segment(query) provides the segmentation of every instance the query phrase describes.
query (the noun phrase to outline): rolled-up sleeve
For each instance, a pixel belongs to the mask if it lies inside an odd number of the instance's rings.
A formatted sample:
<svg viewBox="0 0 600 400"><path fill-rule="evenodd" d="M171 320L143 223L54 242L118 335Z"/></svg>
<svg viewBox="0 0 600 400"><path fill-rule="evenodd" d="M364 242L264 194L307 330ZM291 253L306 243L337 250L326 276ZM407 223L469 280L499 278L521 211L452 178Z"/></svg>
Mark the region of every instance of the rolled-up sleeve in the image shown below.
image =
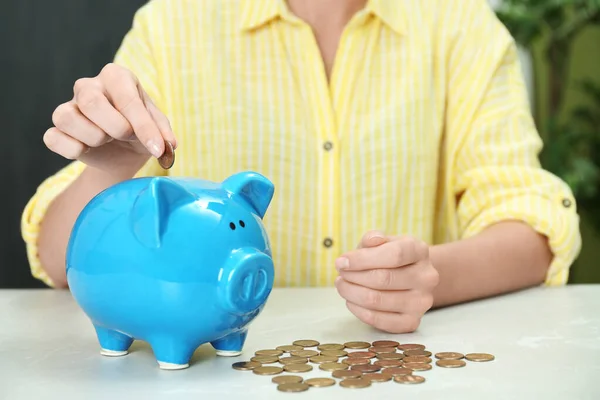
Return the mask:
<svg viewBox="0 0 600 400"><path fill-rule="evenodd" d="M452 50L448 58L449 72L447 127L448 143L448 180L456 200L456 218L460 238L476 235L491 225L506 220L517 220L525 222L538 232L546 236L554 256L545 281L545 285L562 285L567 283L570 267L581 250L581 237L575 199L567 184L541 167L538 158L543 145L532 118L520 62L514 41L483 0L469 1L472 14L451 42Z"/></svg>

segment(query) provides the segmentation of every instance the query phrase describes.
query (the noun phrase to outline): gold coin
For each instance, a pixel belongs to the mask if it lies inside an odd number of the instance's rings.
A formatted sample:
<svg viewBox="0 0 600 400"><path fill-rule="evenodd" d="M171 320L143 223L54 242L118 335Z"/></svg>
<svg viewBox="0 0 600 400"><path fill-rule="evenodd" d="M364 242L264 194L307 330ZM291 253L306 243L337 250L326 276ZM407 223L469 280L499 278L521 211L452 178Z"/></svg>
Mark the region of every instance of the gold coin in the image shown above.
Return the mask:
<svg viewBox="0 0 600 400"><path fill-rule="evenodd" d="M398 367L402 366L403 362L400 360L378 360L373 363L373 364L384 368L393 367Z"/></svg>
<svg viewBox="0 0 600 400"><path fill-rule="evenodd" d="M404 355L400 353L380 353L376 355L377 358L381 360L400 360L404 358Z"/></svg>
<svg viewBox="0 0 600 400"><path fill-rule="evenodd" d="M365 351L355 351L357 352L352 352L348 353L348 357L351 358L374 358L376 355L376 353Z"/></svg>
<svg viewBox="0 0 600 400"><path fill-rule="evenodd" d="M305 364L308 362L308 358L291 356L289 357L283 357L279 358L279 362L284 365L295 364Z"/></svg>
<svg viewBox="0 0 600 400"><path fill-rule="evenodd" d="M432 359L428 357L424 356L410 356L408 357L404 357L403 360L404 363L431 363L432 361Z"/></svg>
<svg viewBox="0 0 600 400"><path fill-rule="evenodd" d="M277 387L278 390L284 392L301 392L305 391L309 389L309 385L305 383L282 383L284 384L279 384Z"/></svg>
<svg viewBox="0 0 600 400"><path fill-rule="evenodd" d="M465 358L470 361L478 362L482 362L491 361L495 359L496 358L492 355L487 353L470 353L465 355Z"/></svg>
<svg viewBox="0 0 600 400"><path fill-rule="evenodd" d="M345 388L365 388L371 386L371 381L367 379L365 379L361 377L362 378L350 378L344 379L340 381L339 385Z"/></svg>
<svg viewBox="0 0 600 400"><path fill-rule="evenodd" d="M320 364L319 368L325 371L345 370L349 368L349 366L345 364L341 363L333 362L330 362L326 363Z"/></svg>
<svg viewBox="0 0 600 400"><path fill-rule="evenodd" d="M371 364L365 364L363 365L356 365L349 367L353 370L359 371L363 373L370 373L377 372L382 369L379 366Z"/></svg>
<svg viewBox="0 0 600 400"><path fill-rule="evenodd" d="M371 345L371 344L367 342L357 341L350 341L352 342L347 342L343 345L347 348L352 349L366 349L372 346Z"/></svg>
<svg viewBox="0 0 600 400"><path fill-rule="evenodd" d="M396 347L400 344L396 341L388 340L377 340L379 341L374 341L372 344L372 346L377 347Z"/></svg>
<svg viewBox="0 0 600 400"><path fill-rule="evenodd" d="M279 358L276 356L255 356L251 358L251 361L258 362L262 364L267 364L274 363L279 361Z"/></svg>
<svg viewBox="0 0 600 400"><path fill-rule="evenodd" d="M368 349L368 351L378 354L381 353L394 353L396 352L396 348L394 347L377 347L373 346Z"/></svg>
<svg viewBox="0 0 600 400"><path fill-rule="evenodd" d="M280 375L272 378L272 382L277 384L292 383L301 383L303 380L303 378L299 376L295 375Z"/></svg>
<svg viewBox="0 0 600 400"><path fill-rule="evenodd" d="M309 360L314 363L319 364L331 362L336 362L338 361L338 357L330 356L326 356L321 355L317 356L311 357L310 358Z"/></svg>
<svg viewBox="0 0 600 400"><path fill-rule="evenodd" d="M431 364L425 363L404 363L402 367L410 369L414 371L424 371L432 369L432 368Z"/></svg>
<svg viewBox="0 0 600 400"><path fill-rule="evenodd" d="M456 360L464 358L464 356L462 353L454 352L439 352L435 354L435 357L439 359L452 359Z"/></svg>
<svg viewBox="0 0 600 400"><path fill-rule="evenodd" d="M319 352L314 350L295 350L290 353L292 356L303 357L307 358L310 357L314 356L319 355Z"/></svg>
<svg viewBox="0 0 600 400"><path fill-rule="evenodd" d="M386 374L395 377L395 376L410 375L412 374L412 370L410 369L398 367L394 367L390 368L386 368L381 371L382 374Z"/></svg>
<svg viewBox="0 0 600 400"><path fill-rule="evenodd" d="M392 375L380 373L368 373L363 375L363 378L370 380L372 382L384 382L389 381L392 379Z"/></svg>
<svg viewBox="0 0 600 400"><path fill-rule="evenodd" d="M405 384L417 384L425 382L425 378L421 376L415 375L403 375L399 376L395 376L394 379L395 382Z"/></svg>
<svg viewBox="0 0 600 400"><path fill-rule="evenodd" d="M262 366L262 364L258 362L252 361L244 361L240 362L237 362L233 364L232 363L232 368L238 370L242 371L246 371L254 369L258 367Z"/></svg>
<svg viewBox="0 0 600 400"><path fill-rule="evenodd" d="M306 364L287 364L289 365L284 365L283 369L287 372L297 373L308 372L312 370L314 370L313 369L312 365Z"/></svg>
<svg viewBox="0 0 600 400"><path fill-rule="evenodd" d="M304 350L302 346L292 345L283 345L281 346L276 347L276 349L288 353L292 351L300 350Z"/></svg>
<svg viewBox="0 0 600 400"><path fill-rule="evenodd" d="M325 356L344 357L348 355L348 354L346 351L342 350L324 350L320 352L320 354Z"/></svg>
<svg viewBox="0 0 600 400"><path fill-rule="evenodd" d="M406 350L408 351L404 351L404 356L424 356L428 357L432 355L433 354L429 351L425 350Z"/></svg>
<svg viewBox="0 0 600 400"><path fill-rule="evenodd" d="M336 381L334 379L328 378L310 378L305 381L306 384L310 386L317 387L326 387L330 386L335 385Z"/></svg>
<svg viewBox="0 0 600 400"><path fill-rule="evenodd" d="M317 349L322 351L325 350L342 350L344 349L344 345L335 343L329 343L325 344L320 344L317 348Z"/></svg>
<svg viewBox="0 0 600 400"><path fill-rule="evenodd" d="M255 355L260 356L279 356L283 354L283 351L274 349L262 349L264 350L259 350L255 352Z"/></svg>
<svg viewBox="0 0 600 400"><path fill-rule="evenodd" d="M397 346L399 350L403 351L412 350L425 350L426 347L424 345L420 344L402 344L398 346Z"/></svg>
<svg viewBox="0 0 600 400"><path fill-rule="evenodd" d="M445 359L441 359L441 360L436 361L436 365L440 367L449 368L455 368L464 367L466 364L466 362L462 360Z"/></svg>
<svg viewBox="0 0 600 400"><path fill-rule="evenodd" d="M253 369L253 372L258 375L274 375L283 372L283 370L281 367L273 366L262 366Z"/></svg>
<svg viewBox="0 0 600 400"><path fill-rule="evenodd" d="M320 344L318 341L314 340L297 340L293 342L293 345L304 347L314 347L319 345Z"/></svg>
<svg viewBox="0 0 600 400"><path fill-rule="evenodd" d="M163 153L159 158L158 156L158 161L160 165L163 169L169 169L173 166L175 159L175 154L173 146L171 143L165 140L164 142L165 144L165 149Z"/></svg>
<svg viewBox="0 0 600 400"><path fill-rule="evenodd" d="M354 357L356 358L347 358L341 361L344 363L351 366L357 365L361 365L370 364L370 359L366 358L360 358Z"/></svg>
<svg viewBox="0 0 600 400"><path fill-rule="evenodd" d="M350 378L357 378L363 376L362 372L354 370L335 370L337 371L333 371L332 376L335 378L339 378L343 379Z"/></svg>

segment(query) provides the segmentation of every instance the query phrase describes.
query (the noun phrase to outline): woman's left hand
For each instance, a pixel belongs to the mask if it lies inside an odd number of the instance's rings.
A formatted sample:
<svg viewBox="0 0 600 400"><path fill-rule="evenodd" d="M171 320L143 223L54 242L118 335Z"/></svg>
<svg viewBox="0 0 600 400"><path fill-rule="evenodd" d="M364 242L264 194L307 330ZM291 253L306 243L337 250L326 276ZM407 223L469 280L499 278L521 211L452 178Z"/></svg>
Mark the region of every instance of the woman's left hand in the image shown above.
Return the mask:
<svg viewBox="0 0 600 400"><path fill-rule="evenodd" d="M429 259L429 246L422 241L411 237L389 236L374 231L366 234L362 239L357 249L344 254L335 261L339 275L335 283L338 292L346 301L348 309L359 319L365 323L386 332L395 333L413 332L419 327L422 316L433 306L433 291L439 281L439 275Z"/></svg>

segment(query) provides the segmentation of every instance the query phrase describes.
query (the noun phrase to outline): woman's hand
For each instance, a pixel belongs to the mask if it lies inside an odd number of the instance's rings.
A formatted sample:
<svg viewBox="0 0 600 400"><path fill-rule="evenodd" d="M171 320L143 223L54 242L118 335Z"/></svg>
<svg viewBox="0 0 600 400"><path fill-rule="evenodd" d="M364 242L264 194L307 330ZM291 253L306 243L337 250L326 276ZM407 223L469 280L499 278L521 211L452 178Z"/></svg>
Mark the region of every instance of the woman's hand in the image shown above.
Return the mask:
<svg viewBox="0 0 600 400"><path fill-rule="evenodd" d="M392 333L402 333L411 332L417 329L423 315L433 306L433 290L439 282L439 275L429 259L429 246L421 240L405 236L386 236L379 232L372 231L366 234L362 239L358 248L343 255L336 260L336 265L339 275L335 283L338 292L346 301L347 307L358 319L380 330Z"/></svg>

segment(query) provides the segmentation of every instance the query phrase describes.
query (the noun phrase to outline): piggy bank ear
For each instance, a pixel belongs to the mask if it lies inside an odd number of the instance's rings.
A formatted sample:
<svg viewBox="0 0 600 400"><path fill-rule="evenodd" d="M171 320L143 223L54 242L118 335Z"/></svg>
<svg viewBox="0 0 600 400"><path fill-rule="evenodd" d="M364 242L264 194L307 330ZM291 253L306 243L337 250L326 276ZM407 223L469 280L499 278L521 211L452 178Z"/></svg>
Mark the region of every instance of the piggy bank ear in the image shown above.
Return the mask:
<svg viewBox="0 0 600 400"><path fill-rule="evenodd" d="M271 202L274 192L274 186L272 182L262 175L254 172L242 172L231 176L222 182L222 187L226 190L240 196L251 206L262 220Z"/></svg>
<svg viewBox="0 0 600 400"><path fill-rule="evenodd" d="M170 179L165 177L157 177L149 180L149 185L140 192L133 205L131 212L131 222L132 230L136 238L145 246L151 248L159 248L161 244L161 240L169 220L170 214L178 207L192 202L196 200L195 196L184 187Z"/></svg>

